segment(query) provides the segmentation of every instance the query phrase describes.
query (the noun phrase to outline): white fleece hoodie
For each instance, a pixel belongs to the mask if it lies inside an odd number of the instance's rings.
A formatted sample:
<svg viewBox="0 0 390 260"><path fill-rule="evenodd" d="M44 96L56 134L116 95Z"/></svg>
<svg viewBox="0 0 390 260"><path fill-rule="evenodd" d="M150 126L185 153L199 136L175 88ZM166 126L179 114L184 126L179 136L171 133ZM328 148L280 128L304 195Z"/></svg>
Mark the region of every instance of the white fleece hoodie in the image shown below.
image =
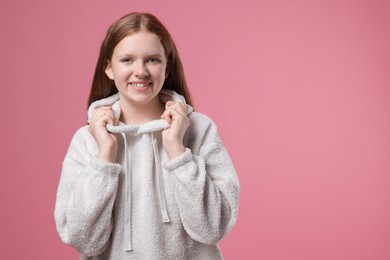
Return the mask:
<svg viewBox="0 0 390 260"><path fill-rule="evenodd" d="M115 260L130 259L223 259L217 243L228 233L235 223L238 211L239 181L229 156L219 138L215 124L205 115L195 112L188 106L188 116L191 121L191 125L184 138L185 152L177 158L169 160L162 145L161 131L169 126L165 120L156 120L140 125L129 125L107 126L108 131L118 134L119 146L116 164L97 160L98 146L86 127L82 127L75 133L63 163L62 173L58 189L55 210L55 219L58 232L63 242L73 247L81 253L80 259L111 259ZM119 94L110 97L92 103L87 113L90 119L93 110L101 106L112 105L115 116L120 117ZM184 98L173 91L163 89L160 93L160 99L164 102L171 100L185 103Z"/></svg>

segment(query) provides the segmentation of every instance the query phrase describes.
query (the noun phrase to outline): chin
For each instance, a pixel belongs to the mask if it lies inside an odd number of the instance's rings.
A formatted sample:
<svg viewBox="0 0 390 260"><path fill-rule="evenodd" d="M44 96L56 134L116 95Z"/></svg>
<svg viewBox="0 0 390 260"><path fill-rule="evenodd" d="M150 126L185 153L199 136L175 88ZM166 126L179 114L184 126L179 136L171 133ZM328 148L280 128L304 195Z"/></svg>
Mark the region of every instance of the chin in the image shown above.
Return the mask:
<svg viewBox="0 0 390 260"><path fill-rule="evenodd" d="M150 103L155 97L156 96L150 96L148 97L125 97L125 101L126 100L131 103L143 105Z"/></svg>

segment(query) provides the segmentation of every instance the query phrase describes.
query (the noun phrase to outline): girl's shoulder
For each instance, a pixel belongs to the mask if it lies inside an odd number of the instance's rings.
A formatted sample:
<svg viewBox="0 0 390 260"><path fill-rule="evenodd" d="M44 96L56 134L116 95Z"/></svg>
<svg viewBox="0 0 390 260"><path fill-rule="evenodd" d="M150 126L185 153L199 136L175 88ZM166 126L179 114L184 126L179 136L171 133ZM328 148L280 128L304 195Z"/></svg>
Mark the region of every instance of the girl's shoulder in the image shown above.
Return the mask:
<svg viewBox="0 0 390 260"><path fill-rule="evenodd" d="M211 142L220 142L217 127L213 120L205 114L197 112L191 112L188 117L191 121L191 126L189 127L187 135L188 135L189 140L196 143L203 144Z"/></svg>
<svg viewBox="0 0 390 260"><path fill-rule="evenodd" d="M98 150L98 148L97 144L95 140L92 136L88 129L88 125L84 125L77 130L76 131L73 136L70 144L69 151L67 152L73 151L84 154L84 153L89 154L96 154Z"/></svg>
<svg viewBox="0 0 390 260"><path fill-rule="evenodd" d="M191 121L191 122L196 123L200 125L208 126L211 125L215 125L212 119L206 115L202 113L193 111L195 112L191 112L188 116Z"/></svg>
<svg viewBox="0 0 390 260"><path fill-rule="evenodd" d="M191 121L191 128L193 128L199 131L205 131L208 129L215 128L216 130L216 125L212 119L206 115L202 113L198 112L191 112L188 117Z"/></svg>
<svg viewBox="0 0 390 260"><path fill-rule="evenodd" d="M72 141L73 142L89 142L94 141L94 140L88 129L88 125L83 125L85 126L82 126L78 129L76 131L73 136Z"/></svg>

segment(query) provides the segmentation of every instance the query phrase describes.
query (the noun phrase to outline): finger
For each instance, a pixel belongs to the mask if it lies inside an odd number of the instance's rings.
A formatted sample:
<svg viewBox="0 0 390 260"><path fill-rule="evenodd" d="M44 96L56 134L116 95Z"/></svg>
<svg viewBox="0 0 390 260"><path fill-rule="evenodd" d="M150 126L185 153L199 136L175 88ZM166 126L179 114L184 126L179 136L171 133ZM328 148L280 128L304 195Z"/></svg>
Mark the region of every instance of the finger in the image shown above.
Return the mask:
<svg viewBox="0 0 390 260"><path fill-rule="evenodd" d="M169 110L167 110L169 109L165 110L163 114L162 113L161 118L165 120L166 120L170 125L172 121L172 117Z"/></svg>
<svg viewBox="0 0 390 260"><path fill-rule="evenodd" d="M166 104L166 108L172 108L172 109L177 111L184 115L187 115L187 105L181 102L177 102L169 101Z"/></svg>
<svg viewBox="0 0 390 260"><path fill-rule="evenodd" d="M99 107L93 110L92 114L93 112L93 114L103 110L107 111L112 110L111 106L102 106L104 107Z"/></svg>
<svg viewBox="0 0 390 260"><path fill-rule="evenodd" d="M168 108L176 104L176 102L172 101L168 101L165 103L165 107Z"/></svg>
<svg viewBox="0 0 390 260"><path fill-rule="evenodd" d="M187 105L183 104L184 103L178 102L168 101L166 104L166 109L169 109L170 108L174 110L178 111L184 115L188 114L187 113L186 110L187 112Z"/></svg>
<svg viewBox="0 0 390 260"><path fill-rule="evenodd" d="M112 113L104 112L105 111L98 113L95 116L95 117L91 123L91 125L99 126L103 126L104 127L108 124L114 125L115 120L116 120L113 114Z"/></svg>
<svg viewBox="0 0 390 260"><path fill-rule="evenodd" d="M171 108L168 110L170 115L171 115L171 117L175 119L179 117L179 116L182 117L187 117L187 115L183 110L182 108L176 107L175 109Z"/></svg>
<svg viewBox="0 0 390 260"><path fill-rule="evenodd" d="M106 119L106 123L112 125L114 125L114 118L110 116Z"/></svg>
<svg viewBox="0 0 390 260"><path fill-rule="evenodd" d="M162 115L161 114L161 118L169 117L170 115L170 110L172 110L172 104L166 104L166 107Z"/></svg>
<svg viewBox="0 0 390 260"><path fill-rule="evenodd" d="M106 112L101 112L103 113L98 113L95 118L95 122L108 122L106 121L110 120L114 121L114 115Z"/></svg>
<svg viewBox="0 0 390 260"><path fill-rule="evenodd" d="M174 109L185 116L187 116L187 105L183 103L179 102L177 102L175 106L176 109Z"/></svg>
<svg viewBox="0 0 390 260"><path fill-rule="evenodd" d="M99 115L103 113L113 113L112 108L111 106L106 106L104 107L100 107L96 109L92 112L92 119L95 116Z"/></svg>
<svg viewBox="0 0 390 260"><path fill-rule="evenodd" d="M167 109L167 116L171 118L173 119L171 120L179 120L183 119L187 117L186 115L172 108L168 108L170 109Z"/></svg>
<svg viewBox="0 0 390 260"><path fill-rule="evenodd" d="M96 110L95 116L96 118L100 118L108 115L111 117L114 117L114 114L111 108L104 107L106 108L102 108L98 110Z"/></svg>

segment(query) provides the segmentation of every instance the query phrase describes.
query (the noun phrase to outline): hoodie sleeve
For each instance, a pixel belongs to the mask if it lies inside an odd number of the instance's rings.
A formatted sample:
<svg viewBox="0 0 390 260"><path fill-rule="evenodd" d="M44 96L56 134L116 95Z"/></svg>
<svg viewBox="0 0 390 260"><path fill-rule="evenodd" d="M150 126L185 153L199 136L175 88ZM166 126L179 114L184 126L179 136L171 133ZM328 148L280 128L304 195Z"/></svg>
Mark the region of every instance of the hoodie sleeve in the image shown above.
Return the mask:
<svg viewBox="0 0 390 260"><path fill-rule="evenodd" d="M190 145L193 149L186 148L186 151L180 156L170 161L165 162L163 166L166 170L172 173L177 177L177 181L175 189L175 196L179 209L182 222L185 229L189 236L200 243L209 244L215 244L225 236L231 229L235 223L237 217L238 211L239 192L240 188L237 176L231 160L218 135L216 127L212 121L208 118L206 130L202 130L196 127L190 131L198 137L191 138L190 142L199 143L201 145ZM192 125L198 123L194 121Z"/></svg>
<svg viewBox="0 0 390 260"><path fill-rule="evenodd" d="M57 230L63 242L73 247L81 253L87 256L97 255L104 251L110 236L112 228L112 211L117 191L119 174L122 167L118 164L104 162L97 159L97 146L93 138L85 127L76 132L73 138L63 163L61 176L58 188L55 209L55 219Z"/></svg>

